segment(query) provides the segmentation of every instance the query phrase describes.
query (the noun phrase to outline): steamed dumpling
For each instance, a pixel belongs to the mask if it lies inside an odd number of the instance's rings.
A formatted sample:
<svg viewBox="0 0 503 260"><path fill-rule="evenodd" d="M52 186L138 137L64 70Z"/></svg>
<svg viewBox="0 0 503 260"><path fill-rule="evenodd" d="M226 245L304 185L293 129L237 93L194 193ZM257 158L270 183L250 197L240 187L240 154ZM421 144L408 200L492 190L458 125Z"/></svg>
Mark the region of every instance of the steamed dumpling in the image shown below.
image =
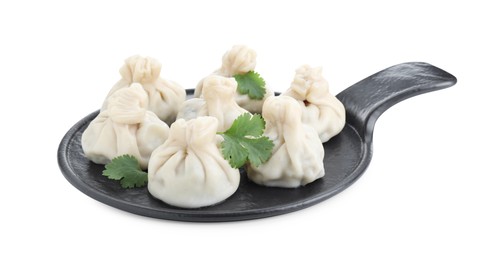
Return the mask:
<svg viewBox="0 0 503 260"><path fill-rule="evenodd" d="M108 104L89 125L83 133L81 141L83 150L86 157L97 164L107 164L114 158L121 155L128 154L132 155L139 161L142 168L146 169L152 151L160 145L168 138L169 132L169 128L167 124L161 120L152 112L147 110L148 100L147 94L139 83L133 83L130 87L120 89L113 93L107 100Z"/></svg>
<svg viewBox="0 0 503 260"><path fill-rule="evenodd" d="M215 75L211 75L204 79L202 90L202 98L196 98L190 99L184 102L176 119L184 118L183 119L188 120L203 116L212 116L218 119L218 131L224 131L228 129L236 118L242 114L248 112L237 104L233 97L237 87L237 83L234 78L229 78Z"/></svg>
<svg viewBox="0 0 503 260"><path fill-rule="evenodd" d="M325 172L323 163L324 153L324 148L316 130L310 126L303 124L301 120L301 107L295 99L287 96L279 96L277 97L270 97L265 101L262 114L266 124L264 135L273 141L274 145L271 158L266 163L256 167L252 165L248 165L246 170L249 179L258 184L268 186L293 188L310 183L324 176Z"/></svg>
<svg viewBox="0 0 503 260"><path fill-rule="evenodd" d="M149 57L133 56L125 60L125 63L120 70L120 74L122 75L122 79L117 82L110 91L107 98L120 89L128 87L132 83L141 83L148 96L148 104L147 108L152 111L162 120L169 124L173 122L175 119L179 109L186 97L185 89L176 83L172 81L165 80L160 77L161 65L158 61ZM106 109L108 103L106 99L101 110Z"/></svg>
<svg viewBox="0 0 503 260"><path fill-rule="evenodd" d="M225 53L222 58L222 65L220 69L216 70L213 74L231 78L235 75L240 74L245 74L255 69L256 63L256 57L257 55L255 51L243 45L237 45L232 47L232 49ZM241 94L236 91L234 97L238 105L252 113L261 113L264 100L274 93L266 87L266 92L263 98L259 100L252 99L246 94ZM201 80L195 89L194 96L199 98L202 94L203 80Z"/></svg>
<svg viewBox="0 0 503 260"><path fill-rule="evenodd" d="M212 117L199 117L192 120L177 119L171 126L170 135L167 141L153 152L148 167L148 190L155 197L171 205L186 208L197 208L212 205L220 202L231 196L238 189L240 178L239 170L231 167L221 154L220 149L221 137L216 135L218 124L217 118Z"/></svg>
<svg viewBox="0 0 503 260"><path fill-rule="evenodd" d="M296 70L296 74L290 88L280 95L294 97L302 107L302 122L315 128L322 142L326 142L331 138L339 133L343 128L345 124L345 109L342 103L334 96L329 93L329 89L328 82L322 76L322 68L312 68L307 65L305 65Z"/></svg>

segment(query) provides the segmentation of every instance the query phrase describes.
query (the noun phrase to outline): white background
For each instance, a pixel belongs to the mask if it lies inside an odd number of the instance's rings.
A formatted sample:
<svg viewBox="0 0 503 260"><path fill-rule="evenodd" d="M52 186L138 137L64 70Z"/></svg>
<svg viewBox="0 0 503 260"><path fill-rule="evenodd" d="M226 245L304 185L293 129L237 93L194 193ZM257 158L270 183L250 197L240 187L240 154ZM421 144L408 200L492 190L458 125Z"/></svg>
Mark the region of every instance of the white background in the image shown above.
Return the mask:
<svg viewBox="0 0 503 260"><path fill-rule="evenodd" d="M0 231L2 259L33 259L67 257L78 259L172 259L182 258L249 259L283 259L287 257L336 259L503 259L503 171L501 167L502 129L501 81L503 52L501 7L490 1L453 2L431 1L344 1L352 4L330 3L326 1L208 1L204 2L102 1L4 1L0 2L1 148L2 175ZM201 78L218 67L223 53L236 43L246 44L258 51L258 70L274 90L281 91L289 86L296 68L304 63L323 67L333 94L386 67L407 61L425 61L456 75L459 82L452 88L415 97L398 104L383 114L376 124L373 159L365 174L351 187L331 199L299 212L260 220L217 224L183 223L141 217L109 207L86 196L68 183L59 170L56 155L60 140L73 124L99 107L111 86L119 79L118 70L127 56L139 54L155 57L163 63L162 77L180 82L185 88L193 88Z"/></svg>

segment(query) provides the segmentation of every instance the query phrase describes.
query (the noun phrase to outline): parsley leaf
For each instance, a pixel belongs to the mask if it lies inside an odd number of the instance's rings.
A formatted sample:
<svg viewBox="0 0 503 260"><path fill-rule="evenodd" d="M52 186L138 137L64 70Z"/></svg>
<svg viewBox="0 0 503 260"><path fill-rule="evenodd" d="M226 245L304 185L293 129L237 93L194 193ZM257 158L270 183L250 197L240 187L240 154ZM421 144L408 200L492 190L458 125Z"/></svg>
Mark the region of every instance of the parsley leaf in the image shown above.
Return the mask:
<svg viewBox="0 0 503 260"><path fill-rule="evenodd" d="M262 135L265 127L265 123L263 119L260 115L251 115L248 113L244 113L235 120L232 125L227 131L220 133L224 139L221 146L221 150L224 157L233 168L238 168L244 165L249 160L253 166L258 166L268 160L271 156L274 145L268 137Z"/></svg>
<svg viewBox="0 0 503 260"><path fill-rule="evenodd" d="M126 188L142 187L146 185L148 178L148 174L142 171L140 165L138 161L134 156L130 155L124 155L113 158L111 162L105 165L105 169L102 174L112 180L120 180L121 187Z"/></svg>
<svg viewBox="0 0 503 260"><path fill-rule="evenodd" d="M264 79L257 73L253 71L250 71L244 74L238 74L233 76L238 84L237 90L241 94L248 94L249 98L259 100L263 98L266 92Z"/></svg>

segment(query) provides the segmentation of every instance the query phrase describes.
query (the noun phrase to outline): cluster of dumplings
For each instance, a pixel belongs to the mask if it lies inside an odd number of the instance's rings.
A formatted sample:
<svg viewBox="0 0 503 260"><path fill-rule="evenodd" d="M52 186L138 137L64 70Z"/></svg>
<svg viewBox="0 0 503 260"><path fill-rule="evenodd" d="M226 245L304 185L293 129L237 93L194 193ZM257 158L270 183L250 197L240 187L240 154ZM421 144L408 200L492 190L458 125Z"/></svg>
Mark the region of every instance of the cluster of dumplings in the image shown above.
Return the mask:
<svg viewBox="0 0 503 260"><path fill-rule="evenodd" d="M226 131L238 116L244 113L261 113L266 123L264 133L274 144L271 159L258 167L248 164L245 168L248 178L259 185L292 188L311 183L325 175L323 163L324 151L322 144L340 132L345 125L345 109L341 102L329 92L328 82L322 77L321 69L304 65L298 69L289 89L277 97L266 85L266 95L258 101L237 92L237 83L233 76L255 70L256 62L256 52L245 46L235 46L222 57L222 66L198 83L193 98L186 100L186 91L178 83L160 78L161 64L153 58L137 56L128 58L120 71L122 77L109 92L98 115L82 134L82 146L85 156L94 163L106 164L119 155L130 154L137 158L142 168L148 170L148 191L155 197L170 205L186 208L195 208L213 205L229 197L237 190L240 180L239 170L231 167L220 152L222 137L216 133Z"/></svg>

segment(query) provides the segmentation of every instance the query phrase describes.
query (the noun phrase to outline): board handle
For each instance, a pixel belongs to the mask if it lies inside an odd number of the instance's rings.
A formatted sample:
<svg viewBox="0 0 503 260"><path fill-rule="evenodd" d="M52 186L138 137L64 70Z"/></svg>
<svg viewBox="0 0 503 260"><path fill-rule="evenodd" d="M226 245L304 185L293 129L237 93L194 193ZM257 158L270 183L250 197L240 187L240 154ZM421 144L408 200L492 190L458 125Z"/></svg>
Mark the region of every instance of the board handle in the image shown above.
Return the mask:
<svg viewBox="0 0 503 260"><path fill-rule="evenodd" d="M379 116L390 107L399 102L408 98L421 94L446 88L455 85L457 81L456 77L441 69L427 63L421 62L410 62L396 65L383 70L372 75L364 79L341 92L336 96L344 105L346 109L346 121L356 129L365 142L371 142L375 123Z"/></svg>

